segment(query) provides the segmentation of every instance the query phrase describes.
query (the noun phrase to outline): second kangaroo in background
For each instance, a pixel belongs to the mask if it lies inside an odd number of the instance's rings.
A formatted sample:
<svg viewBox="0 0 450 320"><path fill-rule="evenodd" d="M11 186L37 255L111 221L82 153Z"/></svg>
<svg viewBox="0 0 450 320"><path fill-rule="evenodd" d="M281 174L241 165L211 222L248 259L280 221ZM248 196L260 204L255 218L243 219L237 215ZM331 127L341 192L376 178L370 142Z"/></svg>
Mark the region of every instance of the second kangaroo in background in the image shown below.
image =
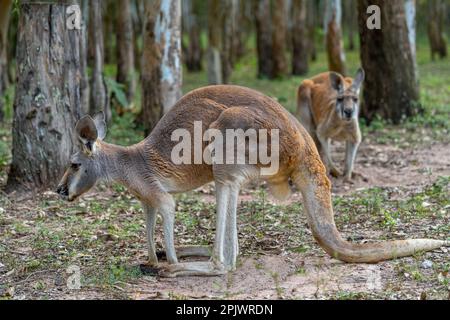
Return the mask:
<svg viewBox="0 0 450 320"><path fill-rule="evenodd" d="M302 82L298 90L297 103L297 115L301 123L307 130L316 143L317 148L328 171L332 176L336 177L344 175L346 181L351 181L352 175L353 167L358 147L361 141L361 134L358 121L359 107L359 92L365 76L363 69L359 68L354 79L346 77L334 72L328 72L320 74L310 79L307 79ZM344 173L337 169L331 157L330 148L330 140L342 141L346 141L346 153Z"/></svg>

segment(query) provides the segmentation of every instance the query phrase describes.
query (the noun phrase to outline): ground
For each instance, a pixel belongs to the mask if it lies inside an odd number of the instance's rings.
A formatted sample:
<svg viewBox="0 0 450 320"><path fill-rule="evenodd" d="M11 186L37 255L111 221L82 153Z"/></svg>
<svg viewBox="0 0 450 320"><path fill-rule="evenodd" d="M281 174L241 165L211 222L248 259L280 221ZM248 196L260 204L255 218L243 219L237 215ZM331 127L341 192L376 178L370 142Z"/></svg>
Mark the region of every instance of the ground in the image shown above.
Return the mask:
<svg viewBox="0 0 450 320"><path fill-rule="evenodd" d="M51 191L25 196L0 194L0 298L5 299L160 299L203 298L258 299L450 299L449 249L443 248L409 257L375 264L347 264L330 258L313 239L304 214L301 198L297 192L285 203L277 203L268 195L264 185L252 185L242 191L238 212L239 241L241 253L236 271L221 277L195 277L168 279L143 274L139 265L146 262L144 217L139 203L119 185L100 186L75 203L64 203ZM449 113L450 65L445 62L431 62L419 51L422 100L426 113L396 127L378 120L367 126L362 123L364 139L359 152L355 169L367 178L356 177L353 184L344 183L341 179L333 179L333 198L336 223L344 238L355 242L425 237L448 240L450 232L450 127ZM200 189L177 197L176 241L178 245L212 243L214 232L214 190L211 184ZM245 58L233 74L234 82L258 89L276 98L291 111L294 107L295 88L302 78L295 77L273 82L254 79L254 59ZM128 114L114 120L110 128L109 140L124 145L139 141L141 134L140 130L130 130L134 116ZM0 129L0 186L5 185L10 155L11 140L8 123ZM185 91L205 84L202 74L186 74ZM74 272L78 267L81 275L81 290L69 289ZM342 165L343 145L333 143L333 157ZM162 249L162 231L158 223L157 246ZM320 63L312 64L310 75L321 71ZM356 53L348 55L349 61L356 61ZM349 67L354 70L358 64L354 62Z"/></svg>

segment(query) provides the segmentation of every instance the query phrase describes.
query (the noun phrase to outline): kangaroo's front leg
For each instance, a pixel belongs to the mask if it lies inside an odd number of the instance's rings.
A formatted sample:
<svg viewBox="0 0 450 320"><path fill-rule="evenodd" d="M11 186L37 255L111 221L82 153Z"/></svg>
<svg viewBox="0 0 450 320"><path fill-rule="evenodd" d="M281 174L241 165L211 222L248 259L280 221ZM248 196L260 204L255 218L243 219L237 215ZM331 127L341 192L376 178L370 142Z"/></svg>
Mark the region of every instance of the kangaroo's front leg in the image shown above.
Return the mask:
<svg viewBox="0 0 450 320"><path fill-rule="evenodd" d="M344 173L346 182L347 181L351 181L352 177L352 173L356 156L357 151L360 143L356 143L348 141L346 143L346 152L345 165L345 169Z"/></svg>
<svg viewBox="0 0 450 320"><path fill-rule="evenodd" d="M165 245L167 261L171 264L175 264L178 263L174 242L174 236L173 232L174 230L175 208L175 202L171 196L166 202L159 207L158 211L162 217L163 221L163 229Z"/></svg>
<svg viewBox="0 0 450 320"><path fill-rule="evenodd" d="M333 177L337 177L342 175L342 173L336 167L332 159L330 149L330 139L323 136L318 133L317 136L320 142L322 149L321 147L324 157L324 161L330 173Z"/></svg>

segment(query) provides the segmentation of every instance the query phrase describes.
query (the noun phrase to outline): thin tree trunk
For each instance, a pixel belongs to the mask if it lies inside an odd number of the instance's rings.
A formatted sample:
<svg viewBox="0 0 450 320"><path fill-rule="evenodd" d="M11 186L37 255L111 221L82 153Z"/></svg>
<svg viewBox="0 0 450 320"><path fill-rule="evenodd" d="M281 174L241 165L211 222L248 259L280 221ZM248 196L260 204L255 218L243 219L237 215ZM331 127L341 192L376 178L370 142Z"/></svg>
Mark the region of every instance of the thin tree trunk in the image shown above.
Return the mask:
<svg viewBox="0 0 450 320"><path fill-rule="evenodd" d="M80 40L80 64L81 80L80 84L81 104L81 110L83 114L88 114L90 110L90 92L88 70L88 20L89 15L88 0L81 1L82 19L82 24Z"/></svg>
<svg viewBox="0 0 450 320"><path fill-rule="evenodd" d="M420 111L418 78L415 57L415 38L414 17L415 11L414 1L359 0L358 5L358 16L361 47L361 57L362 65L366 72L366 75L362 113L366 119L371 120L378 114L385 119L390 120L397 124L405 118L413 115ZM370 30L367 26L368 17L366 10L369 5L377 5L381 8L382 28Z"/></svg>
<svg viewBox="0 0 450 320"><path fill-rule="evenodd" d="M357 16L356 1L358 0L345 0L343 1L344 5L344 20L346 25L348 40L348 50L351 51L355 50L355 31L358 27L357 22Z"/></svg>
<svg viewBox="0 0 450 320"><path fill-rule="evenodd" d="M287 62L286 49L287 21L285 5L286 5L286 0L274 0L272 20L273 29L272 32L272 46L273 66L271 76L271 78L278 78L286 76L288 67Z"/></svg>
<svg viewBox="0 0 450 320"><path fill-rule="evenodd" d="M142 60L142 85L143 117L146 134L150 132L157 123L163 114L169 110L181 96L182 71L181 68L181 40L180 36L181 20L181 5L180 0L157 0L150 3L146 2L145 5L146 19L143 38L144 46Z"/></svg>
<svg viewBox="0 0 450 320"><path fill-rule="evenodd" d="M117 81L125 86L125 91L127 99L130 104L133 99L135 91L134 70L134 62L133 27L129 0L119 0L118 4L117 25L116 29L117 39Z"/></svg>
<svg viewBox="0 0 450 320"><path fill-rule="evenodd" d="M442 59L447 57L447 44L444 35L444 30L443 28L444 24L445 2L441 0L427 0L428 12L428 17L427 26L428 36L431 54L432 60L434 60L436 54Z"/></svg>
<svg viewBox="0 0 450 320"><path fill-rule="evenodd" d="M317 14L317 5L315 1L307 1L307 10L308 40L308 45L310 57L312 61L317 61L316 36Z"/></svg>
<svg viewBox="0 0 450 320"><path fill-rule="evenodd" d="M79 42L80 31L66 29L66 6L62 4L31 4L21 3L20 8L20 16L18 32L17 65L17 82L14 106L12 160L6 188L6 192L29 190L35 190L55 186L68 162L76 140L73 130L76 122L80 115L80 79Z"/></svg>
<svg viewBox="0 0 450 320"><path fill-rule="evenodd" d="M114 24L114 20L116 9L116 4L117 0L101 0L101 4L103 23L103 28L104 50L104 60L106 64L115 64L116 51L114 46L115 42L114 43L115 38L114 31L115 31ZM119 10L119 15L122 14Z"/></svg>
<svg viewBox="0 0 450 320"><path fill-rule="evenodd" d="M308 71L308 62L309 58L308 45L308 31L306 14L307 8L307 0L292 0L292 45L293 49L292 64L292 73L295 75L305 75Z"/></svg>
<svg viewBox="0 0 450 320"><path fill-rule="evenodd" d="M208 0L208 51L207 55L208 75L208 80L209 84L214 85L220 84L224 83L223 74L222 67L223 69L222 56L223 47L222 36L222 16L223 12L221 10L220 0Z"/></svg>
<svg viewBox="0 0 450 320"><path fill-rule="evenodd" d="M200 27L198 23L198 1L192 0L183 0L182 3L183 10L183 14L182 18L185 31L188 35L189 41L188 47L186 49L186 53L184 57L188 71L192 72L201 71L202 69L202 51L200 35Z"/></svg>
<svg viewBox="0 0 450 320"><path fill-rule="evenodd" d="M270 0L254 0L253 4L254 8L255 15L256 33L257 44L258 62L258 78L268 78L271 76L273 63L272 60L272 32L270 4Z"/></svg>
<svg viewBox="0 0 450 320"><path fill-rule="evenodd" d="M221 53L222 71L222 80L225 84L229 83L233 68L234 58L234 50L233 39L235 36L237 30L235 30L235 16L234 12L236 9L236 0L220 0L221 12L222 34L222 49Z"/></svg>
<svg viewBox="0 0 450 320"><path fill-rule="evenodd" d="M326 47L328 60L329 70L337 72L343 75L346 75L345 54L343 46L341 26L341 18L342 14L341 1L339 0L326 0L325 11L325 16L324 25L326 37Z"/></svg>
<svg viewBox="0 0 450 320"><path fill-rule="evenodd" d="M101 0L90 0L90 9L89 26L92 31L89 35L89 47L93 48L93 60L91 80L90 93L91 96L90 101L90 113L93 114L100 111L104 111L108 122L111 118L111 112L108 92L104 78L103 72L104 68L103 28L102 21L102 15Z"/></svg>
<svg viewBox="0 0 450 320"><path fill-rule="evenodd" d="M8 60L8 51L7 44L8 30L12 5L12 0L5 0L0 3L0 122L3 121L4 112L3 99L3 95L4 95L9 83Z"/></svg>

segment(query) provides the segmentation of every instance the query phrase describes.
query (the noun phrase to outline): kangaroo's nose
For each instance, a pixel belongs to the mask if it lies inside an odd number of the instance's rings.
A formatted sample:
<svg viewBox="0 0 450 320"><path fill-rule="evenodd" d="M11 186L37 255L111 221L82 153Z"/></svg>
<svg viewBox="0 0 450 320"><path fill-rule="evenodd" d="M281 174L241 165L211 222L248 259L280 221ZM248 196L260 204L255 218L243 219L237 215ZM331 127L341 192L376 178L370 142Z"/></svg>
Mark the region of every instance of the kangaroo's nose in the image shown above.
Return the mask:
<svg viewBox="0 0 450 320"><path fill-rule="evenodd" d="M344 114L346 118L351 118L353 114L353 110L349 109L344 109Z"/></svg>

